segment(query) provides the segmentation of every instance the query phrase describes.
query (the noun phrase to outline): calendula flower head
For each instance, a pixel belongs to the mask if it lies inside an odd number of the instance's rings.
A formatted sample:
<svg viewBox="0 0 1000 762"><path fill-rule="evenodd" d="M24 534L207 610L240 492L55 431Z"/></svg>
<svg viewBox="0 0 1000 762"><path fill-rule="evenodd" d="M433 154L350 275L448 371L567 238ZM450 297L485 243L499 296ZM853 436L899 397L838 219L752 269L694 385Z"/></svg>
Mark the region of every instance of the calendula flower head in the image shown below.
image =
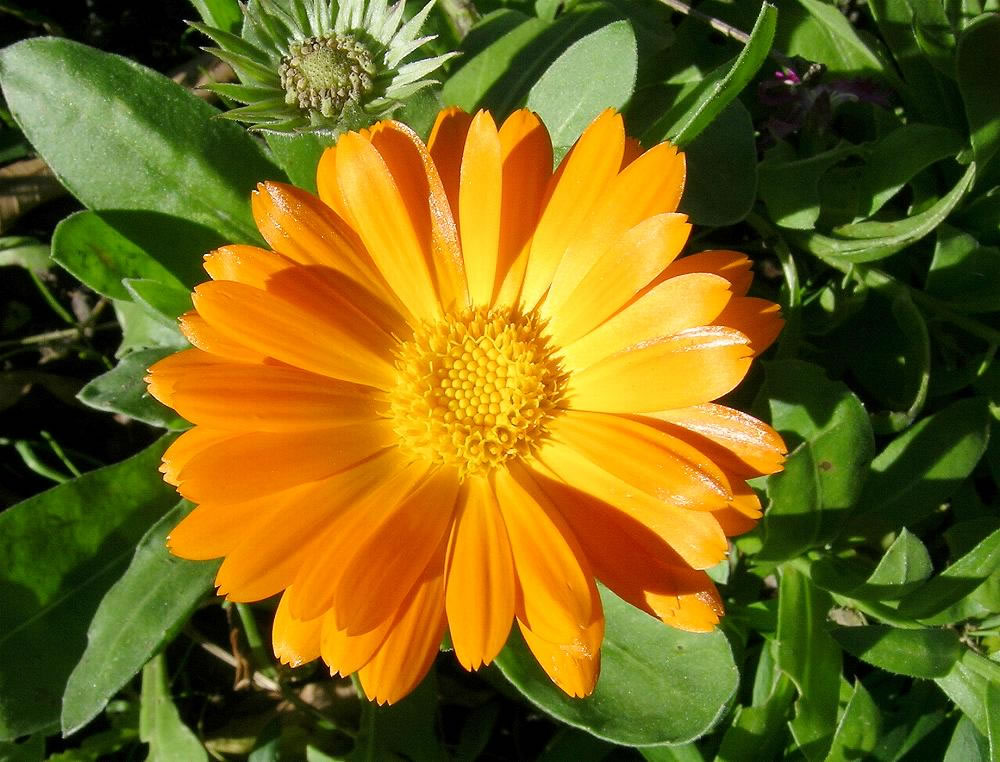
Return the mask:
<svg viewBox="0 0 1000 762"><path fill-rule="evenodd" d="M750 261L737 251L709 251L679 257L690 230L686 216L676 212L685 179L684 156L668 143L644 151L626 137L621 116L609 110L595 120L553 173L549 134L534 113L518 110L498 128L489 113L441 112L427 145L409 127L390 121L342 135L317 166L318 197L284 184L263 183L252 198L254 218L270 249L226 245L205 258L211 280L194 289L194 310L182 318L182 329L194 346L151 367L149 392L194 423L163 455L163 476L197 506L169 535L171 551L191 560L225 557L216 580L221 595L243 602L281 594L272 631L275 654L290 665L320 658L341 675L356 672L368 697L390 703L406 695L428 671L447 627L459 663L472 670L495 659L515 623L544 671L569 695L587 696L598 678L604 621L596 580L667 625L701 633L716 627L723 605L706 570L726 557L727 536L747 531L760 516L760 502L745 480L781 469L785 445L768 425L715 401L733 389L782 327L776 304L748 296Z"/></svg>
<svg viewBox="0 0 1000 762"><path fill-rule="evenodd" d="M418 36L421 28L433 4L432 0L404 24L404 0L391 4L386 0L252 0L243 7L245 22L242 37L198 22L191 24L218 43L210 52L231 65L240 79L240 84L215 83L207 88L245 105L224 113L225 117L245 122L260 131L336 133L345 129L362 127L385 117L416 92L436 82L426 78L455 53L408 61L408 57L435 36Z"/></svg>

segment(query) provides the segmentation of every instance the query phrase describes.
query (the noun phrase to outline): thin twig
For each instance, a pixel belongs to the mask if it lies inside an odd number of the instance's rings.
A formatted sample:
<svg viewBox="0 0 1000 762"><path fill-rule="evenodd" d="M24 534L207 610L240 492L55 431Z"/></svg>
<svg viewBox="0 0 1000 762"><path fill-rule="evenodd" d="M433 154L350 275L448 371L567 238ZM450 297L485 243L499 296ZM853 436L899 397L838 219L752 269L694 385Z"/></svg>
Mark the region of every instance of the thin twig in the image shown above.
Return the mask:
<svg viewBox="0 0 1000 762"><path fill-rule="evenodd" d="M751 35L718 18L709 15L694 8L688 3L677 0L660 0L660 2L674 10L706 24L723 35L744 45L749 43ZM781 51L772 47L767 55L785 68L791 66L791 59Z"/></svg>
<svg viewBox="0 0 1000 762"><path fill-rule="evenodd" d="M480 16L471 0L438 0L438 6L446 16L456 36L460 40L466 36L473 25L479 20Z"/></svg>

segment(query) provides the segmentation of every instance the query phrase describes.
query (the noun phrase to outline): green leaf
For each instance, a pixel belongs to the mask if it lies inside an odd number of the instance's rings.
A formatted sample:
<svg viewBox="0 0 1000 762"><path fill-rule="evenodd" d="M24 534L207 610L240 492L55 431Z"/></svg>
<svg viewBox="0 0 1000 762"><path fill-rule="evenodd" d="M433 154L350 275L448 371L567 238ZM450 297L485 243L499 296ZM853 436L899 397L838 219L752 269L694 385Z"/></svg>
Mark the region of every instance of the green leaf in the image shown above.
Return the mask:
<svg viewBox="0 0 1000 762"><path fill-rule="evenodd" d="M325 136L314 134L285 134L272 132L264 136L278 164L288 176L292 184L313 193L317 193L316 172L319 160L326 148L332 145L332 141Z"/></svg>
<svg viewBox="0 0 1000 762"><path fill-rule="evenodd" d="M862 217L869 217L874 214L919 173L936 162L957 155L962 148L963 139L956 131L943 127L912 122L901 126L870 145L868 160L862 171L860 182L860 198L864 201L858 212Z"/></svg>
<svg viewBox="0 0 1000 762"><path fill-rule="evenodd" d="M858 34L854 27L836 6L817 0L797 0L800 10L790 3L787 12L787 23L783 23L776 45L792 57L797 55L823 64L831 72L836 74L877 76L891 81L896 79L871 48Z"/></svg>
<svg viewBox="0 0 1000 762"><path fill-rule="evenodd" d="M192 562L172 556L167 549L166 540L169 533L190 510L192 504L182 501L158 521L141 540L127 570L110 589L101 602L88 629L86 650L69 677L64 695L61 721L64 734L68 735L77 731L100 713L110 698L136 675L150 658L172 640L199 602L210 589L219 562Z"/></svg>
<svg viewBox="0 0 1000 762"><path fill-rule="evenodd" d="M140 739L150 745L148 762L207 762L208 754L196 735L183 723L170 694L165 657L161 654L156 656L143 668L140 719Z"/></svg>
<svg viewBox="0 0 1000 762"><path fill-rule="evenodd" d="M804 158L783 159L769 156L758 166L760 195L767 207L771 218L778 225L788 229L809 230L814 226L820 215L820 180L829 169L844 159L862 153L860 146L845 143L826 151Z"/></svg>
<svg viewBox="0 0 1000 762"><path fill-rule="evenodd" d="M833 237L815 232L793 233L793 239L802 247L820 258L838 262L861 263L882 259L898 252L932 232L944 221L967 193L975 176L976 168L973 162L953 188L928 209L899 221L889 222L862 222L835 228Z"/></svg>
<svg viewBox="0 0 1000 762"><path fill-rule="evenodd" d="M795 705L795 717L790 724L792 734L802 753L810 760L823 758L829 749L836 729L841 663L841 650L826 630L827 613L831 606L830 596L813 585L807 576L793 567L787 565L781 569L777 641L779 645L777 657L779 669L795 683L799 695Z"/></svg>
<svg viewBox="0 0 1000 762"><path fill-rule="evenodd" d="M122 282L135 304L143 308L150 317L160 320L167 328L177 329L177 318L193 308L190 290L182 286L164 284L154 280L125 278Z"/></svg>
<svg viewBox="0 0 1000 762"><path fill-rule="evenodd" d="M42 243L33 238L18 236L10 236L8 237L0 237L0 267L9 266L19 266L38 274L47 272L51 265L50 256L50 246Z"/></svg>
<svg viewBox="0 0 1000 762"><path fill-rule="evenodd" d="M201 263L203 254L225 243L215 232L174 216L142 211L81 211L64 219L56 226L52 242L52 258L74 276L95 291L110 298L128 300L132 297L121 281L127 278L146 279L177 287L188 287L206 279Z"/></svg>
<svg viewBox="0 0 1000 762"><path fill-rule="evenodd" d="M991 576L1000 566L1000 530L996 530L941 573L923 586L900 601L899 611L902 615L936 624L940 623L935 616L973 592Z"/></svg>
<svg viewBox="0 0 1000 762"><path fill-rule="evenodd" d="M986 691L985 709L987 718L990 759L1000 759L1000 685L993 683L988 683Z"/></svg>
<svg viewBox="0 0 1000 762"><path fill-rule="evenodd" d="M173 348L156 348L132 352L124 356L115 368L93 379L80 390L77 396L81 401L93 408L113 413L119 413L154 426L178 430L188 428L190 424L148 394L144 377L149 367L160 359L174 352Z"/></svg>
<svg viewBox="0 0 1000 762"><path fill-rule="evenodd" d="M868 417L859 400L842 383L829 381L820 367L791 359L766 364L767 379L761 395L769 400L772 425L786 436L786 441L793 450L786 461L784 470L767 479L767 493L770 501L764 520L764 544L757 557L762 560L782 560L791 558L833 535L860 493L874 450L874 442Z"/></svg>
<svg viewBox="0 0 1000 762"><path fill-rule="evenodd" d="M933 567L930 557L924 545L917 536L911 533L904 527L898 536L886 552L864 586L865 591L880 600L895 600L918 588L932 573Z"/></svg>
<svg viewBox="0 0 1000 762"><path fill-rule="evenodd" d="M740 101L736 100L729 104L685 149L687 173L683 196L679 211L688 214L694 225L721 226L734 224L745 218L753 206L757 188L757 166L755 136L750 114Z"/></svg>
<svg viewBox="0 0 1000 762"><path fill-rule="evenodd" d="M572 145L583 130L606 108L621 109L631 96L635 85L638 57L635 35L630 22L624 20L614 22L586 36L570 45L541 76L531 89L527 98L527 107L539 114L549 131L553 146L564 147ZM592 61L602 61L603 65L595 70Z"/></svg>
<svg viewBox="0 0 1000 762"><path fill-rule="evenodd" d="M132 352L152 348L166 348L176 351L190 346L179 330L177 325L170 326L160 316L154 317L149 314L148 307L128 301L114 300L113 304L116 316L122 328L123 334L122 342L115 356L120 358Z"/></svg>
<svg viewBox="0 0 1000 762"><path fill-rule="evenodd" d="M138 540L176 501L176 494L155 473L168 439L163 439L124 462L93 471L13 506L0 514L0 557L4 557L0 579L0 740L9 740L39 730L49 730L58 723L64 684L84 650L87 628L103 595L125 568Z"/></svg>
<svg viewBox="0 0 1000 762"><path fill-rule="evenodd" d="M868 625L855 627L838 627L831 632L835 640L848 652L868 663L892 673L911 677L926 678L942 677L950 671L961 655L962 647L956 631L941 629L903 629L882 625Z"/></svg>
<svg viewBox="0 0 1000 762"><path fill-rule="evenodd" d="M1000 686L1000 665L968 649L963 649L961 657L946 676L935 678L936 683L948 696L970 719L981 734L988 736L989 732L990 719L987 713L987 691Z"/></svg>
<svg viewBox="0 0 1000 762"><path fill-rule="evenodd" d="M984 453L988 441L990 416L984 400L979 397L957 401L934 415L925 417L892 441L872 462L870 474L851 520L852 525L863 525L868 532L888 531L901 526L911 526L937 509L969 475Z"/></svg>
<svg viewBox="0 0 1000 762"><path fill-rule="evenodd" d="M937 230L937 241L926 284L927 292L948 302L955 310L972 313L983 312L994 312L1000 310L1000 248L983 246L970 234L943 223Z"/></svg>
<svg viewBox="0 0 1000 762"><path fill-rule="evenodd" d="M548 22L508 10L501 10L484 18L463 42L461 51L468 51L468 58L443 85L442 98L445 104L457 105L470 112L480 108L489 108L498 120L523 103L540 75L575 41L617 20L618 16L608 6L597 4L563 14L554 22Z"/></svg>
<svg viewBox="0 0 1000 762"><path fill-rule="evenodd" d="M826 758L826 762L845 762L864 758L873 752L880 737L881 716L876 704L859 679L856 679L853 691L836 730L830 750Z"/></svg>
<svg viewBox="0 0 1000 762"><path fill-rule="evenodd" d="M765 61L773 43L777 24L777 11L774 5L764 2L762 6L747 43L731 65L721 67L711 73L644 133L643 140L648 144L667 138L681 147L686 147L735 99L751 81Z"/></svg>
<svg viewBox="0 0 1000 762"><path fill-rule="evenodd" d="M601 588L601 594L606 620L606 634L603 642L601 674L593 695L583 699L569 698L545 675L519 635L515 633L496 662L503 674L537 707L563 722L614 743L637 746L686 743L705 733L717 722L737 686L737 673L726 637L719 631L706 634L687 633L669 627Z"/></svg>
<svg viewBox="0 0 1000 762"><path fill-rule="evenodd" d="M205 24L215 27L234 34L238 33L243 21L243 15L239 6L238 0L190 0L192 4Z"/></svg>
<svg viewBox="0 0 1000 762"><path fill-rule="evenodd" d="M990 747L989 740L977 730L975 726L967 716L961 716L956 725L947 749L943 758L943 762L990 762L995 758L990 756Z"/></svg>
<svg viewBox="0 0 1000 762"><path fill-rule="evenodd" d="M172 214L206 226L234 242L256 242L260 240L250 214L250 192L258 181L283 178L281 171L266 159L257 144L239 126L214 118L218 111L171 80L131 61L65 39L35 38L16 43L0 52L0 78L5 99L22 130L62 182L87 207L101 209L138 209Z"/></svg>
<svg viewBox="0 0 1000 762"><path fill-rule="evenodd" d="M774 640L767 640L763 645L753 685L753 704L749 706L738 706L730 726L724 735L716 757L717 762L755 762L760 759L777 758L785 746L788 735L788 722L796 694L795 686L788 676L776 669L776 658L771 654L777 650Z"/></svg>
<svg viewBox="0 0 1000 762"><path fill-rule="evenodd" d="M913 302L910 292L902 290L892 298L891 309L892 317L902 337L896 348L882 354L882 360L889 356L903 375L903 382L893 392L893 396L905 396L909 404L906 410L887 411L873 416L872 424L877 434L896 433L910 426L922 411L926 402L929 388L931 365L931 344L928 330L923 315Z"/></svg>
<svg viewBox="0 0 1000 762"><path fill-rule="evenodd" d="M352 762L364 762L387 759L407 759L416 762L436 762L447 758L435 731L438 708L438 686L433 670L413 692L395 704L380 706L372 702L363 702L359 732L352 752L346 759Z"/></svg>
<svg viewBox="0 0 1000 762"><path fill-rule="evenodd" d="M1000 41L1000 16L993 13L981 16L965 29L959 40L956 61L956 75L970 129L970 138L977 165L984 171L1000 146L1000 100L997 96L997 84L995 78L996 55Z"/></svg>

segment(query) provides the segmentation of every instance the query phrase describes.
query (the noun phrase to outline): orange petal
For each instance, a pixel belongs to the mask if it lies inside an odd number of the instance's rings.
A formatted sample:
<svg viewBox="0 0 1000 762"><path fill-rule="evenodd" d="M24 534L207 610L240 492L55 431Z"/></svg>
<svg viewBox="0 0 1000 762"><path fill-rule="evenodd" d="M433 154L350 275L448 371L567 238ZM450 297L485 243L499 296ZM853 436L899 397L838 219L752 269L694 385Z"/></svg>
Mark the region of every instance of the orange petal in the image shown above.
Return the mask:
<svg viewBox="0 0 1000 762"><path fill-rule="evenodd" d="M331 305L331 309L319 313L305 309L274 294L242 284L226 281L215 281L198 285L193 298L198 313L221 334L254 350L302 369L344 380L389 389L395 384L395 371L392 365L393 340L354 309L335 310L344 305Z"/></svg>
<svg viewBox="0 0 1000 762"><path fill-rule="evenodd" d="M348 425L330 429L284 433L254 432L230 436L214 443L190 457L177 476L177 490L191 501L227 503L237 502L272 493L300 484L325 478L344 470L394 443L395 435L389 421L381 421Z"/></svg>
<svg viewBox="0 0 1000 762"><path fill-rule="evenodd" d="M494 472L494 489L508 535L515 569L521 593L523 612L519 615L535 633L552 642L573 644L592 620L592 596L594 583L585 559L568 526L528 473L517 464Z"/></svg>
<svg viewBox="0 0 1000 762"><path fill-rule="evenodd" d="M227 337L211 326L196 312L192 310L179 317L179 327L181 332L192 345L206 352L232 360L245 363L257 363L262 362L266 359L266 355L248 348L238 341Z"/></svg>
<svg viewBox="0 0 1000 762"><path fill-rule="evenodd" d="M401 191L412 221L425 248L441 306L447 311L459 311L469 306L466 280L456 226L449 202L434 162L425 145L414 131L399 122L383 121L371 128L370 140L381 156Z"/></svg>
<svg viewBox="0 0 1000 762"><path fill-rule="evenodd" d="M716 319L714 323L736 329L748 337L752 348L755 354L761 354L774 342L785 324L778 304L762 299L750 297L737 297L732 299Z"/></svg>
<svg viewBox="0 0 1000 762"><path fill-rule="evenodd" d="M332 674L339 673L345 677L357 671L370 661L372 657L385 640L394 622L394 617L389 617L376 628L368 632L356 635L348 635L346 631L337 627L333 611L324 614L320 647L322 658L330 668Z"/></svg>
<svg viewBox="0 0 1000 762"><path fill-rule="evenodd" d="M232 363L215 363L186 373L172 384L171 405L185 418L195 423L222 430L244 431L284 432L332 428L374 420L387 403L371 388L338 381L294 368L264 365L240 365ZM154 381L161 376L158 364L151 369Z"/></svg>
<svg viewBox="0 0 1000 762"><path fill-rule="evenodd" d="M601 600L594 588L591 605L593 613L590 621L572 641L554 642L542 637L532 630L519 617L518 624L526 644L542 668L558 687L569 695L582 698L593 692L600 670L600 651L605 629Z"/></svg>
<svg viewBox="0 0 1000 762"><path fill-rule="evenodd" d="M233 363L225 358L205 352L199 349L188 349L169 355L151 366L145 379L149 394L165 405L173 407L174 393L177 382L187 377L192 377L212 368L231 366L238 368L253 367L243 364Z"/></svg>
<svg viewBox="0 0 1000 762"><path fill-rule="evenodd" d="M684 156L670 143L661 143L640 156L611 181L588 216L574 233L554 273L550 290L541 308L543 316L549 318L556 317L573 297L576 288L601 256L618 245L624 233L650 217L675 212L683 189L685 173ZM676 256L687 237L686 230L671 257ZM646 282L660 271L650 274Z"/></svg>
<svg viewBox="0 0 1000 762"><path fill-rule="evenodd" d="M275 612L272 630L272 645L274 654L282 664L297 667L320 657L320 639L322 628L322 618L305 621L297 620L291 616L287 600L288 595L283 595Z"/></svg>
<svg viewBox="0 0 1000 762"><path fill-rule="evenodd" d="M336 169L336 145L325 149L317 165L317 192L320 199L354 230L355 225L340 189Z"/></svg>
<svg viewBox="0 0 1000 762"><path fill-rule="evenodd" d="M311 567L324 549L338 516L377 488L399 463L397 457L376 457L325 480L295 487L274 499L281 502L264 520L256 523L239 545L228 554L215 579L221 593L228 594L232 600L249 601L266 598L292 585L301 569ZM290 614L301 620L315 619L314 612L306 613L295 610L295 590L289 595Z"/></svg>
<svg viewBox="0 0 1000 762"><path fill-rule="evenodd" d="M710 324L722 310L730 298L729 282L719 276L698 273L679 276L660 283L586 335L565 347L563 356L568 367L582 370L604 358L633 346L647 344L690 328ZM595 314L607 314L595 305Z"/></svg>
<svg viewBox="0 0 1000 762"><path fill-rule="evenodd" d="M472 123L472 116L456 106L442 109L438 114L428 140L427 147L439 174L445 192L449 201L453 218L458 220L459 191L462 159L468 131Z"/></svg>
<svg viewBox="0 0 1000 762"><path fill-rule="evenodd" d="M352 623L350 610L342 610L335 605L340 579L346 569L377 528L381 526L386 517L397 511L404 500L426 477L432 465L423 461L409 461L394 447L386 453L381 470L383 477L380 483L343 504L330 521L326 537L309 565L301 570L295 581L291 604L293 614L300 618L313 618L328 610L332 611L337 629L345 629ZM371 590L371 595L381 595L381 591Z"/></svg>
<svg viewBox="0 0 1000 762"><path fill-rule="evenodd" d="M369 522L372 526L366 539L359 538L352 558L346 559L345 568L336 585L335 605L338 621L350 635L370 631L395 613L407 592L424 570L452 524L456 499L459 491L459 477L456 468L442 467L435 470L391 511L384 516L374 515Z"/></svg>
<svg viewBox="0 0 1000 762"><path fill-rule="evenodd" d="M213 280L227 280L239 282L258 288L263 288L268 278L274 273L294 265L294 261L278 253L252 246L242 245L228 245L215 250L206 255L204 259L204 268Z"/></svg>
<svg viewBox="0 0 1000 762"><path fill-rule="evenodd" d="M774 473L781 470L787 449L781 437L773 428L743 412L713 403L706 403L698 405L647 414L652 418L671 424L665 431L681 435L678 427L694 434L696 438L687 437L690 442L707 453L720 465L745 478Z"/></svg>
<svg viewBox="0 0 1000 762"><path fill-rule="evenodd" d="M733 495L726 475L703 453L681 440L645 424L616 415L569 411L549 424L552 435L610 473L666 503L697 510L713 510L726 506Z"/></svg>
<svg viewBox="0 0 1000 762"><path fill-rule="evenodd" d="M181 434L164 452L161 465L159 469L167 483L176 486L178 482L178 476L181 470L185 468L191 460L214 445L237 438L239 435L232 432L210 430L204 427L196 427Z"/></svg>
<svg viewBox="0 0 1000 762"><path fill-rule="evenodd" d="M515 583L513 563L507 531L491 488L485 479L475 476L465 482L460 502L460 508L452 531L446 565L446 607L451 638L459 662L468 670L474 670L494 659L505 643L514 617Z"/></svg>
<svg viewBox="0 0 1000 762"><path fill-rule="evenodd" d="M426 211L426 178L394 177L382 155L368 140L356 133L347 133L341 136L337 145L336 168L338 183L349 212L366 247L382 275L409 311L419 320L434 320L442 313L432 279L429 216ZM421 184L425 193L423 200L419 198ZM423 216L418 212L421 202L425 210Z"/></svg>
<svg viewBox="0 0 1000 762"><path fill-rule="evenodd" d="M244 502L220 505L208 503L197 506L172 530L167 538L167 545L173 555L192 560L205 560L222 557L232 551L254 528L282 503L282 496L268 496Z"/></svg>
<svg viewBox="0 0 1000 762"><path fill-rule="evenodd" d="M462 160L459 199L459 228L470 297L474 306L489 305L492 299L497 271L497 259L501 225L502 179L502 150L496 126L488 112L480 111L473 120L469 129Z"/></svg>
<svg viewBox="0 0 1000 762"><path fill-rule="evenodd" d="M603 112L584 132L565 158L550 184L543 210L532 241L521 293L521 298L527 308L535 307L550 286L553 275L568 246L588 219L618 172L623 154L625 136L621 115L609 109Z"/></svg>
<svg viewBox="0 0 1000 762"><path fill-rule="evenodd" d="M748 290L753 277L750 260L744 253L726 250L708 250L676 259L657 280L663 280L685 274L698 272L715 274L725 278L731 282L734 295L743 296Z"/></svg>
<svg viewBox="0 0 1000 762"><path fill-rule="evenodd" d="M358 236L350 226L318 198L301 189L288 185L269 181L259 185L252 198L254 216L261 233L270 246L301 265L321 265L334 268L376 293L385 301L395 304L392 297Z"/></svg>
<svg viewBox="0 0 1000 762"><path fill-rule="evenodd" d="M558 300L559 293L551 292L543 307L543 314L549 314L553 342L563 346L588 333L616 312L667 266L679 254L687 239L691 227L685 215L669 213L650 217L624 232L601 252L587 273L581 277L565 298ZM677 314L676 307L685 302L677 301L670 313Z"/></svg>
<svg viewBox="0 0 1000 762"><path fill-rule="evenodd" d="M437 557L430 565L423 580L418 584L394 621L386 638L372 659L357 672L366 696L380 704L396 702L407 695L427 673L437 654L446 626L443 575L444 544Z"/></svg>
<svg viewBox="0 0 1000 762"><path fill-rule="evenodd" d="M687 564L696 569L704 569L714 565L725 557L728 547L725 536L711 512L690 510L665 503L635 488L596 465L569 447L555 442L548 442L538 454L539 460L561 481L573 484L582 491L612 506L648 528L673 549Z"/></svg>
<svg viewBox="0 0 1000 762"><path fill-rule="evenodd" d="M568 395L571 408L607 412L644 412L684 407L717 399L735 388L748 372L752 356L747 338L736 331L718 326L705 326L684 331L648 344L640 344L606 358L572 376Z"/></svg>
<svg viewBox="0 0 1000 762"><path fill-rule="evenodd" d="M501 127L499 133L503 157L503 192L495 303L506 306L514 306L518 301L532 237L540 215L547 188L552 176L552 148L548 132L535 113L522 109L510 114Z"/></svg>
<svg viewBox="0 0 1000 762"><path fill-rule="evenodd" d="M722 609L715 587L706 573L689 568L674 551L646 527L607 504L567 485L543 478L540 484L573 527L599 579L624 600L671 625L688 631L709 632L718 622Z"/></svg>

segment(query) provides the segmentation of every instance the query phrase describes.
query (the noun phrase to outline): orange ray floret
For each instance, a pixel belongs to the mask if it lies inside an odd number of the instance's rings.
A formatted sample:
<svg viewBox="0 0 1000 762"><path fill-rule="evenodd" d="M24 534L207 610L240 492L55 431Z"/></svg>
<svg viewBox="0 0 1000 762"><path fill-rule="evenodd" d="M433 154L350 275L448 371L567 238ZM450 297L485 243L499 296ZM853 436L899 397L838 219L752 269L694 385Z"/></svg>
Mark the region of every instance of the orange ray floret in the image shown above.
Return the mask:
<svg viewBox="0 0 1000 762"><path fill-rule="evenodd" d="M198 286L181 328L194 346L151 367L148 391L194 424L164 454L163 477L198 506L169 536L171 552L189 559L225 557L216 580L220 593L244 602L282 593L272 630L275 655L291 665L322 657L332 672L356 673L367 696L378 702L395 702L413 689L430 667L447 627L460 664L473 671L497 658L515 622L543 670L570 696L588 696L598 680L604 621L596 580L667 625L701 633L716 627L724 608L705 570L726 557L728 537L754 527L761 504L745 480L781 469L786 447L773 428L716 401L736 387L782 327L777 305L749 295L750 260L735 251L711 251L680 257L692 226L677 210L686 176L684 155L667 143L644 152L612 110L600 114L553 172L551 141L537 114L518 110L499 125L490 114L447 109L439 115L427 146L407 126L391 121L343 136L318 162L318 196L278 183L263 183L253 197L254 217L271 250L232 244L207 255L210 282Z"/></svg>

